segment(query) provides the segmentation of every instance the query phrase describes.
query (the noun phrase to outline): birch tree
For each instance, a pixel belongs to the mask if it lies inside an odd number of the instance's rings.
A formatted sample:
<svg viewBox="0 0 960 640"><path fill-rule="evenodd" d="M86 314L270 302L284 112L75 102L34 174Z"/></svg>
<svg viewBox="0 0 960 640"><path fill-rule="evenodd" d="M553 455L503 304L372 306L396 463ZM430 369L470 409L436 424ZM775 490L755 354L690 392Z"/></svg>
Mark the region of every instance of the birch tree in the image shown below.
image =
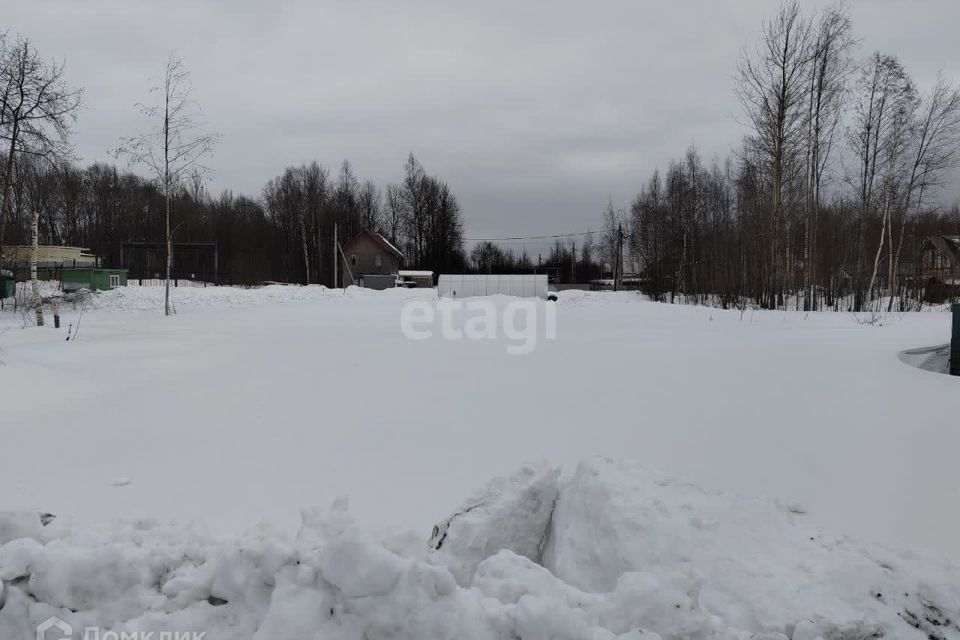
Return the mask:
<svg viewBox="0 0 960 640"><path fill-rule="evenodd" d="M159 98L152 104L137 104L139 110L149 123L147 132L135 137L123 138L116 154L127 158L132 166L141 166L151 171L162 191L165 203L165 237L166 245L164 313L171 316L170 289L173 237L176 229L171 222L171 202L176 190L190 177L208 174L209 168L202 162L211 155L220 135L205 129L199 105L194 98L190 75L180 58L171 53L167 61L162 78L150 91Z"/></svg>
<svg viewBox="0 0 960 640"><path fill-rule="evenodd" d="M32 299L35 312L36 322L36 326L44 326L44 317L42 305L42 298L38 281L38 273L37 268L39 248L39 213L34 211L31 218L31 247L29 264L32 292Z"/></svg>
<svg viewBox="0 0 960 640"><path fill-rule="evenodd" d="M855 310L861 309L866 297L874 292L884 243L888 241L892 211L901 195L903 160L908 140L907 132L916 106L916 88L900 61L896 57L874 53L862 67L857 85L850 137L851 146L856 160L856 174L853 178L860 220L858 285L856 293ZM868 255L867 248L868 222L879 217L881 232L874 258L868 285L864 290Z"/></svg>

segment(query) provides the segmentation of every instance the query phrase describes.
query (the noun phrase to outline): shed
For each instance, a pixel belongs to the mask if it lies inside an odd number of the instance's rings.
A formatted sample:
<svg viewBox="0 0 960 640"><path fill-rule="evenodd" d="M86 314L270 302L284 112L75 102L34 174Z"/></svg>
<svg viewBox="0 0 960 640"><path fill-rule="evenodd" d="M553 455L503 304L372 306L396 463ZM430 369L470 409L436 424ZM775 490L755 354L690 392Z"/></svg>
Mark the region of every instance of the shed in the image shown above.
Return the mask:
<svg viewBox="0 0 960 640"><path fill-rule="evenodd" d="M88 289L92 291L101 290L109 290L119 286L127 286L127 269L89 268L64 268L61 273L61 283L64 291L73 291L81 289Z"/></svg>
<svg viewBox="0 0 960 640"><path fill-rule="evenodd" d="M434 286L433 277L433 272L425 270L400 270L398 274L397 285L409 288L431 288Z"/></svg>
<svg viewBox="0 0 960 640"><path fill-rule="evenodd" d="M470 274L440 274L438 285L438 293L439 297L457 298L494 295L499 294L520 297L533 297L548 299L548 280L546 274L500 275Z"/></svg>

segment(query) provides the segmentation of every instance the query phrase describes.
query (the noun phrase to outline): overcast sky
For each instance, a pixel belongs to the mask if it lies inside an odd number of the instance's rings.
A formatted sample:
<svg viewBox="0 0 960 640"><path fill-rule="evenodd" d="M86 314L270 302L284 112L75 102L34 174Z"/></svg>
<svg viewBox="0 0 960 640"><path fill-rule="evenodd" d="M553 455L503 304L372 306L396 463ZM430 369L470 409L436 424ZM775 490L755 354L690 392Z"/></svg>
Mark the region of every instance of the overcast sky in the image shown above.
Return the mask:
<svg viewBox="0 0 960 640"><path fill-rule="evenodd" d="M448 180L463 205L468 236L535 235L597 229L608 198L624 207L651 173L695 143L706 160L728 154L742 135L732 78L740 48L756 37L764 17L777 9L771 0L481 1L208 1L2 0L5 26L30 37L43 55L65 60L69 81L86 88L86 105L76 126L75 145L84 163L107 160L120 137L143 129L134 103L144 101L170 50L176 50L189 68L206 117L223 138L212 161L214 193L225 188L257 196L266 180L291 165L316 159L335 173L342 159L349 158L359 177L382 184L399 180L406 155L412 150L428 170ZM960 80L959 0L861 0L850 3L861 55L875 49L898 55L923 88L942 68L949 77Z"/></svg>

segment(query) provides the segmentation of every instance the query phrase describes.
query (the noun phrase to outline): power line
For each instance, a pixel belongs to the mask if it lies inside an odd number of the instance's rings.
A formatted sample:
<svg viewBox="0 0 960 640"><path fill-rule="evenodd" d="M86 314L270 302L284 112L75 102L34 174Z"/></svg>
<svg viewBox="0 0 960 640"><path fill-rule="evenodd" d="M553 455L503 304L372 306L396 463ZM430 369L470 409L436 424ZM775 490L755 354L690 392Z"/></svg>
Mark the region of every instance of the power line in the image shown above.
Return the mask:
<svg viewBox="0 0 960 640"><path fill-rule="evenodd" d="M606 233L606 231L586 231L586 232L546 235L519 237L485 238L464 238L464 241L469 241L473 242L480 241L498 242L509 241L540 240L545 240L588 235L599 233Z"/></svg>

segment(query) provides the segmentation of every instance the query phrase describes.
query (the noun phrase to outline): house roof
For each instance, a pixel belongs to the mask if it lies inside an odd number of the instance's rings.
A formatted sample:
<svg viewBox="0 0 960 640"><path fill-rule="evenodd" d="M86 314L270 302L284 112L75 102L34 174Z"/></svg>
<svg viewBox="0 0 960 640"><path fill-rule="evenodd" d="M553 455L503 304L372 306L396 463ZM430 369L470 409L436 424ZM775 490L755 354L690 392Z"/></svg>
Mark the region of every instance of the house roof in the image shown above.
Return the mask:
<svg viewBox="0 0 960 640"><path fill-rule="evenodd" d="M927 241L940 252L950 257L955 265L960 264L960 236L951 235L928 236Z"/></svg>
<svg viewBox="0 0 960 640"><path fill-rule="evenodd" d="M394 255L398 258L402 260L404 256L397 248L379 233L367 230L364 231L350 239L346 244L348 246L354 243L355 241L364 236L368 236L376 243L388 252Z"/></svg>

